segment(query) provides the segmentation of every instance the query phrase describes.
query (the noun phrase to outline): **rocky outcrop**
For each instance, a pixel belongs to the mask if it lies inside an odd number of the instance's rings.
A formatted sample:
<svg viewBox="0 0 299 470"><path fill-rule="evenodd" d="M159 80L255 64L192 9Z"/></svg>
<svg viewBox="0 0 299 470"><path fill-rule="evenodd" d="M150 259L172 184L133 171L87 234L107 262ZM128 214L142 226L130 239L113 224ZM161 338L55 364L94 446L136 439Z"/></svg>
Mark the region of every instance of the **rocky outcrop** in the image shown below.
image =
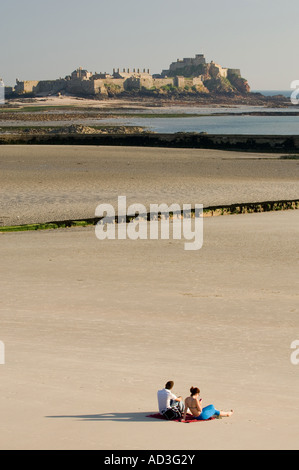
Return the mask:
<svg viewBox="0 0 299 470"><path fill-rule="evenodd" d="M73 136L88 135L94 135L111 134L115 135L122 134L120 135L134 134L134 135L143 133L144 131L143 127L135 126L103 126L100 128L92 127L81 125L71 124L73 125L60 127L48 128L41 127L39 128L20 128L16 127L13 129L10 128L7 134L25 136L43 136L47 135L51 136L54 135L58 136L65 135ZM0 128L0 136L2 133L3 129Z"/></svg>
<svg viewBox="0 0 299 470"><path fill-rule="evenodd" d="M225 93L236 93L236 89L230 82L227 78L221 77L220 75L214 78L210 77L205 80L204 83L205 87L209 90L210 93L220 94Z"/></svg>
<svg viewBox="0 0 299 470"><path fill-rule="evenodd" d="M66 127L56 128L48 132L51 134L83 134L87 135L92 134L123 134L121 135L128 134L138 134L144 132L144 130L142 127L132 126L116 126L97 128L81 125L76 125L74 124Z"/></svg>
<svg viewBox="0 0 299 470"><path fill-rule="evenodd" d="M238 92L242 94L246 94L250 92L250 87L248 81L240 76L228 70L228 79L231 84Z"/></svg>

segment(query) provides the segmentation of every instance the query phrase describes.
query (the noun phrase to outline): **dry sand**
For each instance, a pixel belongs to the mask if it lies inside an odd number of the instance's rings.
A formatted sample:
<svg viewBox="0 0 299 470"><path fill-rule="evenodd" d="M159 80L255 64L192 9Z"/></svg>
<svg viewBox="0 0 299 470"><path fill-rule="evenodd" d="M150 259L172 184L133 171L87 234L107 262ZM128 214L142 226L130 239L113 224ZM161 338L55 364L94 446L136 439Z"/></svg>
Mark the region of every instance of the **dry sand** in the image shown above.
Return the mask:
<svg viewBox="0 0 299 470"><path fill-rule="evenodd" d="M125 109L134 107L135 108L146 108L150 105L153 104L153 100L148 99L148 100L145 99L143 103L139 101L127 99L103 99L99 100L89 99L72 96L53 96L51 97L42 97L31 99L24 99L10 100L10 105L23 106L23 107L42 106L42 107L47 106L70 106L81 107L98 108L100 109L109 107L110 108L121 108Z"/></svg>
<svg viewBox="0 0 299 470"><path fill-rule="evenodd" d="M116 206L118 196L126 195L128 203L143 203L149 208L150 203L201 203L206 206L247 202L257 202L299 198L299 165L297 160L280 160L279 155L232 152L196 149L169 149L81 146L1 146L0 151L0 225L12 225L60 220L93 218L97 205L105 202Z"/></svg>
<svg viewBox="0 0 299 470"><path fill-rule="evenodd" d="M6 344L6 364L0 367L1 378L0 425L2 449L187 449L298 448L299 367L290 363L291 344L299 335L298 306L298 211L228 216L205 219L204 248L197 252L184 252L182 241L98 241L92 228L0 235L1 278L1 340ZM235 408L234 418L205 423L185 424L156 421L144 417L157 409L156 392L169 379L175 380L175 392L187 396L190 385L201 387L205 405L212 403L220 409Z"/></svg>
<svg viewBox="0 0 299 470"><path fill-rule="evenodd" d="M0 234L0 311L1 321L0 340L5 343L6 363L0 366L0 449L177 449L298 449L299 367L291 364L291 343L299 338L298 253L299 211L226 216L204 219L204 245L200 251L186 252L182 241L98 241L93 228ZM135 202L186 202L223 203L238 200L298 198L298 163L278 160L270 156L263 160L240 160L241 154L201 151L94 148L35 148L1 147L1 209L7 208L6 215L11 222L21 208L23 220L71 214L87 216L87 210L93 213L95 203L114 201L118 194L127 194ZM156 392L168 380L175 380L175 393L187 396L191 385L200 387L205 406L212 403L219 409L235 409L235 415L230 419L192 424L174 423L148 419L146 415L157 410Z"/></svg>

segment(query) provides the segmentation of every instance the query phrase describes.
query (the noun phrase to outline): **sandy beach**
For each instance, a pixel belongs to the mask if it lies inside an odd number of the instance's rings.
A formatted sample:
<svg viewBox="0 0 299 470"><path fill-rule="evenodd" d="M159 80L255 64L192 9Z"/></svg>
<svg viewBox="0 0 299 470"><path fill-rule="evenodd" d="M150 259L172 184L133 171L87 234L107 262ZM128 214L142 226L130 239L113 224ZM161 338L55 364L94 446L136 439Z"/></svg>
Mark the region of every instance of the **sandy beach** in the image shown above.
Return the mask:
<svg viewBox="0 0 299 470"><path fill-rule="evenodd" d="M5 345L5 365L0 365L1 383L0 416L0 449L103 449L107 450L158 449L298 449L299 367L291 363L291 343L299 338L298 303L298 211L291 211L212 217L204 219L204 245L200 251L186 252L182 240L97 240L94 227L0 234L0 308L1 322L0 339ZM279 159L279 155L248 154L200 150L80 147L5 147L0 148L0 219L3 225L94 216L95 205L106 202L116 205L117 195L127 195L128 201L144 203L165 202L216 204L298 198L298 162ZM213 403L217 409L235 409L233 418L190 424L159 421L145 417L157 410L156 393L168 380L175 380L174 393L187 397L191 386L200 387L205 406Z"/></svg>
<svg viewBox="0 0 299 470"><path fill-rule="evenodd" d="M0 450L96 450L100 464L135 467L157 465L202 465L204 451L229 450L299 450L299 80L294 48L298 26L299 3L294 0L279 3L222 1L149 2L52 1L44 4L32 0L2 3L0 41L4 46L0 66ZM182 400L188 407L168 420L172 404L166 388Z"/></svg>
<svg viewBox="0 0 299 470"><path fill-rule="evenodd" d="M92 228L1 235L1 339L6 345L6 364L1 366L1 392L0 409L1 449L187 449L298 448L299 369L290 362L291 342L298 338L298 211L218 217L205 220L204 248L197 252L185 252L181 241L98 241ZM204 404L214 403L217 408L235 410L234 418L205 423L183 424L147 419L146 415L157 410L156 391L169 379L175 380L175 392L187 396L190 385L201 387Z"/></svg>
<svg viewBox="0 0 299 470"><path fill-rule="evenodd" d="M137 102L133 100L128 100L106 99L99 100L89 99L85 97L67 96L56 96L36 97L33 99L22 99L10 100L10 105L18 107L19 106L29 107L33 105L36 106L60 106L58 107L64 106L85 107L94 108L98 108L100 109L110 107L125 108L134 106L142 108L143 105ZM145 101L146 105L149 104Z"/></svg>
<svg viewBox="0 0 299 470"><path fill-rule="evenodd" d="M95 209L99 204L108 203L116 206L118 196L126 195L128 204L139 202L149 208L149 204L156 203L201 204L205 206L278 200L292 200L298 198L299 190L299 166L297 160L281 160L279 154L246 153L197 149L167 149L118 147L74 146L16 146L2 146L0 150L0 225L14 225L30 223L41 223L60 220L91 218L95 216Z"/></svg>

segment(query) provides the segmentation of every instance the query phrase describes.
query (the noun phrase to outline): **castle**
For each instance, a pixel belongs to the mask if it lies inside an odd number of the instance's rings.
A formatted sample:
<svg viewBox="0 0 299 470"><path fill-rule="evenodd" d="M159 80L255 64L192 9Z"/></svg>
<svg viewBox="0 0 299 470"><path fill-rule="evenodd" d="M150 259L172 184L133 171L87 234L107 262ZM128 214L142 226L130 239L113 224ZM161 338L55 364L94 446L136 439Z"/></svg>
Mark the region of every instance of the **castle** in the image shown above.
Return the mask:
<svg viewBox="0 0 299 470"><path fill-rule="evenodd" d="M12 90L16 95L32 94L36 96L43 96L68 93L83 96L109 96L119 94L123 92L137 92L146 91L161 92L175 89L205 93L211 92L217 81L217 90L230 91L241 93L249 92L249 87L246 81L242 79L240 70L224 68L212 61L208 64L203 54L199 54L192 58L185 58L172 63L168 70L163 70L161 74L151 75L149 69L121 69L113 69L113 74L105 73L89 72L80 67L64 78L53 80L31 81L16 81L16 87Z"/></svg>
<svg viewBox="0 0 299 470"><path fill-rule="evenodd" d="M217 64L213 61L209 64L207 64L206 60L203 54L196 54L195 58L191 58L177 59L177 62L173 62L168 70L162 70L162 76L175 75L182 73L186 69L191 68L195 69L203 65L202 70L205 66L209 66L214 71L214 75L220 74L221 77L227 78L229 74L233 73L241 77L240 69L233 69L223 68L221 65Z"/></svg>

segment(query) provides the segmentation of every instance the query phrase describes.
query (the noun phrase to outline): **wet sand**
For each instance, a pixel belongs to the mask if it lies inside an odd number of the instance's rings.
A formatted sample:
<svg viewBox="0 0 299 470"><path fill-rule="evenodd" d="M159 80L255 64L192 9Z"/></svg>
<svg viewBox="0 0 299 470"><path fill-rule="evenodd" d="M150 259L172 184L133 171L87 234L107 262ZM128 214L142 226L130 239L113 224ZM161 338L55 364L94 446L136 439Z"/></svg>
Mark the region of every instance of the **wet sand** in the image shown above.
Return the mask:
<svg viewBox="0 0 299 470"><path fill-rule="evenodd" d="M184 251L184 240L98 241L93 227L0 234L0 313L1 321L0 340L5 343L5 365L0 365L1 382L0 401L0 449L162 449L298 449L299 367L291 364L291 343L299 338L298 253L299 212L290 210L282 212L223 216L204 219L204 245L200 251ZM126 195L129 203L201 203L210 205L298 198L298 164L296 160L280 160L278 155L200 150L87 147L32 147L0 146L0 220L2 225L93 217L96 205L105 202L116 206L118 195ZM175 380L175 393L187 397L191 385L201 388L204 405L212 403L219 409L235 409L234 418L194 424L172 423L149 419L145 416L157 410L156 392L168 380Z"/></svg>
<svg viewBox="0 0 299 470"><path fill-rule="evenodd" d="M204 247L198 252L184 252L182 241L98 241L93 228L0 234L0 254L1 336L6 348L6 365L0 366L1 380L0 416L0 449L177 449L298 449L299 367L290 364L291 342L298 339L298 238L299 220L297 210L285 212L216 217L204 220ZM157 410L156 391L168 380L175 380L175 393L187 396L190 386L199 386L205 405L212 403L219 409L236 409L233 418L195 424L181 424L147 419L146 415Z"/></svg>
<svg viewBox="0 0 299 470"><path fill-rule="evenodd" d="M41 223L62 220L91 218L95 216L95 208L102 203L109 203L116 207L118 196L126 195L128 203L142 203L148 208L151 203L205 204L203 206L296 199L299 193L299 166L297 160L280 160L278 155L195 149L175 149L80 146L0 146L0 225L14 225L30 223Z"/></svg>

